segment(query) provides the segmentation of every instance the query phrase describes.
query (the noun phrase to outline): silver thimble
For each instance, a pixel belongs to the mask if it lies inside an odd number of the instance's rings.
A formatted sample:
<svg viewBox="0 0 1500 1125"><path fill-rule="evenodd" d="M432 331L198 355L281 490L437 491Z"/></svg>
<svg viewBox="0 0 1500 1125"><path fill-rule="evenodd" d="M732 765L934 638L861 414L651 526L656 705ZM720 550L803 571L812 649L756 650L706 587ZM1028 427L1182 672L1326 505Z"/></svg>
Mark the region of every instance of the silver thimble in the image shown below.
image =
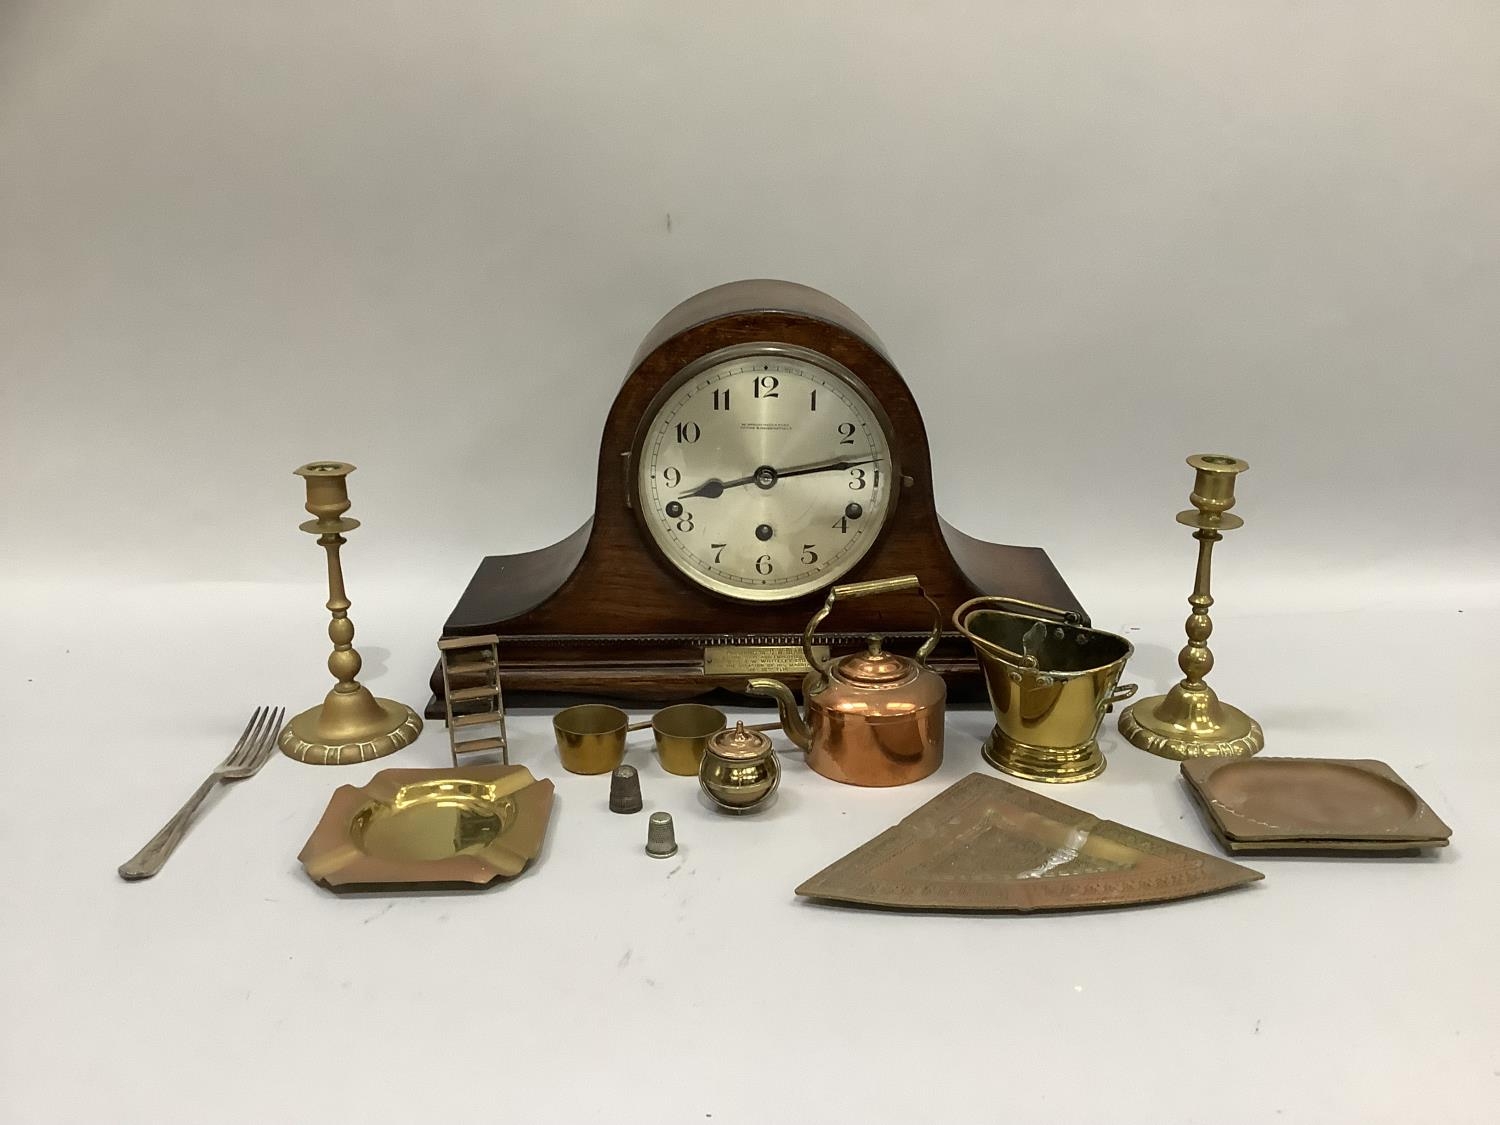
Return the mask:
<svg viewBox="0 0 1500 1125"><path fill-rule="evenodd" d="M643 805L640 782L637 770L631 765L620 765L612 773L609 801L609 810L616 813L630 814L642 811Z"/></svg>
<svg viewBox="0 0 1500 1125"><path fill-rule="evenodd" d="M673 820L670 814L663 812L655 812L649 817L647 839L645 849L647 854L655 858L667 858L675 855L678 849L676 841Z"/></svg>

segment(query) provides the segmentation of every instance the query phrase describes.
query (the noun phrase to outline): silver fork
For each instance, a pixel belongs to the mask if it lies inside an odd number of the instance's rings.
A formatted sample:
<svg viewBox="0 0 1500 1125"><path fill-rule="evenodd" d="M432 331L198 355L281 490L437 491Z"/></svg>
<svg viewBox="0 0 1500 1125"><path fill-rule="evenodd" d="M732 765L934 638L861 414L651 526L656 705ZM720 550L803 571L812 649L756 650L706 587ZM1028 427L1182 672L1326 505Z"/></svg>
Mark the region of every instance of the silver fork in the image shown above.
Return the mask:
<svg viewBox="0 0 1500 1125"><path fill-rule="evenodd" d="M155 876L183 838L194 815L209 793L221 782L236 781L251 777L264 765L274 751L284 715L284 708L261 707L256 709L234 748L185 804L137 854L118 868L119 875L126 880L137 880Z"/></svg>

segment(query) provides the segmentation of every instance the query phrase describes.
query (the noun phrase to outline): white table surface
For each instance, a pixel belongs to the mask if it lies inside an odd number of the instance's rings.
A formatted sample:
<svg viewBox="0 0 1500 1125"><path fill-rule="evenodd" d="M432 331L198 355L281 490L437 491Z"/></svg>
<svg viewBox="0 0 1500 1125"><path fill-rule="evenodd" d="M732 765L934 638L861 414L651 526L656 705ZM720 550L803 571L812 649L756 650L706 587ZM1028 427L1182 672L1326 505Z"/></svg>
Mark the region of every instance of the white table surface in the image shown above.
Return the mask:
<svg viewBox="0 0 1500 1125"><path fill-rule="evenodd" d="M1500 897L1495 892L1500 755L1493 743L1496 609L1384 604L1334 614L1217 612L1215 684L1265 725L1269 754L1382 758L1454 827L1454 846L1420 859L1252 858L1265 881L1227 894L1146 908L1038 916L916 916L827 908L793 898L793 887L976 768L989 715L972 708L951 715L945 766L922 784L868 792L826 782L789 755L780 801L763 816L727 819L699 804L695 782L663 774L643 738L632 744L648 807L673 812L682 852L666 863L642 855L646 819L606 812L607 779L561 771L543 711L512 713L513 760L557 782L555 813L542 859L516 881L473 894L338 897L308 881L295 858L337 784L361 784L380 768L448 764L441 723L396 757L358 767L314 768L281 758L211 803L159 878L126 885L114 869L157 829L230 745L255 703L308 707L326 690L320 595L314 586L122 586L82 600L73 588L8 587L3 610L4 953L0 976L0 1118L9 1121L635 1121L732 1123L782 1121L1495 1121L1500 1114ZM1125 746L1108 722L1104 776L1046 794L1187 846L1218 852L1171 764ZM420 707L448 590L352 590L369 686ZM1090 599L1100 626L1129 630L1139 649L1127 676L1152 692L1171 683L1183 614L1175 603L1142 620Z"/></svg>

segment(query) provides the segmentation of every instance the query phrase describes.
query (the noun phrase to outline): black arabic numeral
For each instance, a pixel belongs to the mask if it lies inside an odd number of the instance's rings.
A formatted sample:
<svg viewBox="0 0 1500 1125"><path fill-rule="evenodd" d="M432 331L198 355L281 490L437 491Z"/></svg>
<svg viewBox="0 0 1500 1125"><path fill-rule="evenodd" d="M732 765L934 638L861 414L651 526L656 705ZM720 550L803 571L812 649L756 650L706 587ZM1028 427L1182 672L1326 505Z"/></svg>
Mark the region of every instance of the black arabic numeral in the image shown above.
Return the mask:
<svg viewBox="0 0 1500 1125"><path fill-rule="evenodd" d="M676 526L679 531L684 533L691 532L694 526L693 519L693 514L689 511L684 511L681 516L677 521Z"/></svg>
<svg viewBox="0 0 1500 1125"><path fill-rule="evenodd" d="M663 470L663 479L666 485L674 488L680 485L681 481L681 471L674 467L668 467Z"/></svg>
<svg viewBox="0 0 1500 1125"><path fill-rule="evenodd" d="M815 412L817 408L817 388L811 390L810 395L810 411Z"/></svg>
<svg viewBox="0 0 1500 1125"><path fill-rule="evenodd" d="M841 438L839 445L854 445L853 436L856 431L856 427L854 423L850 422L843 422L838 427L838 432Z"/></svg>
<svg viewBox="0 0 1500 1125"><path fill-rule="evenodd" d="M856 491L865 489L867 487L866 474L864 469L860 467L854 467L849 470L853 478L849 482L848 487L852 490Z"/></svg>
<svg viewBox="0 0 1500 1125"><path fill-rule="evenodd" d="M676 439L678 443L694 444L701 438L701 429L696 422L678 422L676 426Z"/></svg>
<svg viewBox="0 0 1500 1125"><path fill-rule="evenodd" d="M720 564L723 550L726 548L727 544L723 543L713 543L709 546L714 552L713 563Z"/></svg>
<svg viewBox="0 0 1500 1125"><path fill-rule="evenodd" d="M728 388L720 390L716 388L713 392L713 410L729 410L730 406L730 392Z"/></svg>
<svg viewBox="0 0 1500 1125"><path fill-rule="evenodd" d="M754 397L758 399L763 398L774 398L779 397L779 381L777 377L772 375L763 375L756 378L754 382Z"/></svg>
<svg viewBox="0 0 1500 1125"><path fill-rule="evenodd" d="M817 563L819 557L814 549L815 544L805 544L802 551L801 558L801 562L805 565L812 565Z"/></svg>
<svg viewBox="0 0 1500 1125"><path fill-rule="evenodd" d="M770 556L767 554L761 556L756 560L755 567L756 572L764 576L771 574L773 568L771 564Z"/></svg>

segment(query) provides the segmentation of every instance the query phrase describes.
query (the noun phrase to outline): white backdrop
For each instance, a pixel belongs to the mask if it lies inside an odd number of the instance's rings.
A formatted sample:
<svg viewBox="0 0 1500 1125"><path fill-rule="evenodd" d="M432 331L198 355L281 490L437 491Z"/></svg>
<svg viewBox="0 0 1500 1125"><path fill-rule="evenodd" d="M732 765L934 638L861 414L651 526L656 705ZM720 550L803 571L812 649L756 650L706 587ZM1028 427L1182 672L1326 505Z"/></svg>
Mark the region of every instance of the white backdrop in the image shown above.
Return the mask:
<svg viewBox="0 0 1500 1125"><path fill-rule="evenodd" d="M652 3L9 4L0 18L0 328L8 562L22 573L112 572L157 579L299 579L317 562L290 529L300 510L292 467L316 456L354 460L353 497L367 528L351 553L351 576L428 569L455 591L478 555L544 545L575 527L591 506L598 431L631 352L657 316L696 290L741 277L786 277L828 290L874 325L913 385L933 439L939 505L957 526L991 539L1049 546L1066 574L1103 584L1160 552L1179 588L1188 545L1170 523L1191 479L1180 458L1213 447L1250 460L1241 498L1250 528L1224 551L1226 567L1296 566L1301 589L1275 584L1277 598L1464 573L1490 580L1500 404L1500 10L1492 4ZM63 506L71 549L47 534Z"/></svg>
<svg viewBox="0 0 1500 1125"><path fill-rule="evenodd" d="M48 981L133 951L168 974L189 954L157 945L162 925L184 936L225 873L205 851L254 823L254 795L235 790L150 889L117 886L111 867L146 837L261 695L304 707L322 691L321 571L290 469L315 457L353 460L354 533L345 554L356 624L375 687L421 706L436 632L481 554L538 548L573 530L591 509L599 429L632 351L655 319L692 292L739 277L776 276L820 287L848 304L880 333L926 414L940 510L971 535L1045 547L1101 625L1140 628L1137 672L1147 688L1169 684L1192 570L1192 541L1172 520L1192 483L1183 456L1212 449L1249 459L1238 508L1248 523L1218 551L1220 688L1261 717L1280 752L1370 754L1409 768L1414 728L1451 754L1440 811L1469 829L1468 872L1480 874L1496 780L1482 703L1494 661L1500 383L1500 7L1492 3L786 2L199 3L10 1L0 6L0 687L17 727L0 756L10 794L57 751L57 715L71 716L100 788L91 813L108 838L53 857L71 875L11 873L36 900L5 983L33 1023L9 1021L0 1077L17 1120L94 1117L134 1104L143 1120L231 1115L206 1086L179 1104L133 1089L132 1048L86 1032L100 1080L55 1100L41 1042L65 1050L76 1032ZM1418 1109L1423 1087L1396 1064L1453 1036L1443 1004L1463 1004L1464 1055L1425 1054L1417 1072L1445 1074L1449 1120L1480 1113L1500 1038L1492 978L1405 981L1434 1004L1408 1040L1380 1038L1404 1016L1367 1012L1366 1075L1362 1120ZM346 950L352 939L290 861L335 779L278 763L286 821L266 847L264 902L298 895L307 928ZM1190 842L1170 773L1125 757L1076 801ZM101 977L79 998L147 1042L195 1025L193 997L153 993L174 1030L129 1021L151 983ZM1471 711L1409 713L1453 684L1391 689L1388 655L1438 650L1472 692ZM1495 931L1480 882L1444 884L1441 866L1407 906ZM1235 914L1331 950L1349 937L1342 919ZM11 857L53 831L43 804L27 802L0 829ZM1287 1074L1336 1045L1315 1023L1281 1028ZM1117 917L1098 939L1145 967L1173 928L1120 945ZM1285 1099L1306 1120L1339 1120L1337 1093ZM850 824L851 845L916 803L906 796ZM417 972L440 943L413 912L406 950ZM433 729L398 765L441 764L443 732ZM1213 1088L1139 1111L1184 1120ZM570 888L562 844L552 877L523 884L535 896ZM325 973L288 983L268 968L264 987L312 997ZM908 1103L872 1092L865 1119ZM550 765L540 721L529 763ZM1076 1018L1119 1027L1107 1006ZM915 948L936 931L902 923ZM1055 1107L1033 1088L1016 1106Z"/></svg>

